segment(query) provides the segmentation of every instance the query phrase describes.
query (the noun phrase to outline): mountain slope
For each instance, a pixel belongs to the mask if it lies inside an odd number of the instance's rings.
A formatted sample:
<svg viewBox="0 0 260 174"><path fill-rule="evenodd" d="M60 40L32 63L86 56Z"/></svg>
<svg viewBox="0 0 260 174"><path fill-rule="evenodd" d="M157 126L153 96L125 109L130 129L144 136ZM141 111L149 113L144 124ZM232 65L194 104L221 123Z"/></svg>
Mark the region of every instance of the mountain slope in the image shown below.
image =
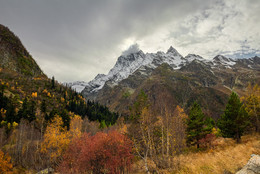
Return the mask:
<svg viewBox="0 0 260 174"><path fill-rule="evenodd" d="M21 74L33 77L41 76L45 76L41 69L40 68L32 57L24 47L18 37L6 27L0 24L0 64L1 68L2 68L17 72Z"/></svg>
<svg viewBox="0 0 260 174"><path fill-rule="evenodd" d="M24 100L36 103L33 108L39 112L42 103L45 103L44 115L50 115L61 114L62 117L66 117L70 111L83 117L88 116L88 119L92 121L105 121L105 124L110 125L114 124L119 114L110 112L107 107L90 101L86 101L80 94L72 90L65 85L57 83L54 78L50 79L45 75L35 61L22 44L19 38L11 31L6 27L0 24L0 110L3 109L9 111L11 106L16 109L9 118L8 122L13 122L14 118L18 116L17 110L21 109ZM84 82L77 82L79 88L84 88L85 86ZM6 119L0 115L0 122ZM38 119L42 119L43 115L38 115ZM20 122L20 118L15 120ZM67 122L71 118L66 118Z"/></svg>

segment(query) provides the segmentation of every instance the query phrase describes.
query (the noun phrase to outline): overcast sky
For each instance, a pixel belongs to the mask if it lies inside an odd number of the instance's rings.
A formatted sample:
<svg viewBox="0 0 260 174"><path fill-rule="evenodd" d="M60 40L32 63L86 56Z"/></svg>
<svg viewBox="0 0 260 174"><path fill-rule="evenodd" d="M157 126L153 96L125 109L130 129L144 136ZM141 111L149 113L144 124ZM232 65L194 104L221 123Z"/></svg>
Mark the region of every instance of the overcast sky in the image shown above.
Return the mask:
<svg viewBox="0 0 260 174"><path fill-rule="evenodd" d="M260 55L260 0L0 0L0 23L8 27L19 37L27 49L43 70L49 77L54 76L58 81L63 82L82 80L87 81L91 80L99 73L107 74L109 70L113 67L118 57L132 45L137 43L144 52L149 52L166 51L171 45L175 48L184 56L190 53L198 54L205 58L209 59L219 54L221 54L231 57L248 57L256 55Z"/></svg>

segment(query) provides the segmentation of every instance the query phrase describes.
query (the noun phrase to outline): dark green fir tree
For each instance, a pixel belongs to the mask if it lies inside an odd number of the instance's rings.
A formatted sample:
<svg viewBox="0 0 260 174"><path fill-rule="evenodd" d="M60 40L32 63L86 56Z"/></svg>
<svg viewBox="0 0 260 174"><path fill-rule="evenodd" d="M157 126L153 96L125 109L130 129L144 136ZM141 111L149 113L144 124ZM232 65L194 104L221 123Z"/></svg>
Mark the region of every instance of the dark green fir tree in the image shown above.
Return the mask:
<svg viewBox="0 0 260 174"><path fill-rule="evenodd" d="M54 89L55 87L55 79L53 75L51 82L51 88Z"/></svg>
<svg viewBox="0 0 260 174"><path fill-rule="evenodd" d="M212 132L211 131L213 127L212 121L208 121L211 120L213 119L211 119L206 117L202 111L200 105L197 103L195 101L190 111L187 122L187 127L186 132L187 136L187 140L186 142L188 146L192 145L196 145L198 149L199 147L199 140L203 138L208 134Z"/></svg>
<svg viewBox="0 0 260 174"><path fill-rule="evenodd" d="M41 109L40 107L41 112L45 114L47 109L46 102L44 99L41 104Z"/></svg>
<svg viewBox="0 0 260 174"><path fill-rule="evenodd" d="M23 118L26 119L27 119L28 109L28 100L26 96L25 99L23 101L22 108L19 110L18 115L19 120Z"/></svg>
<svg viewBox="0 0 260 174"><path fill-rule="evenodd" d="M221 131L221 133L223 137L232 138L236 139L236 140L238 144L241 140L241 137L243 134L246 128L249 124L249 118L247 113L242 105L238 96L236 93L232 92L229 99L225 109L224 112L224 113L218 121L217 125Z"/></svg>

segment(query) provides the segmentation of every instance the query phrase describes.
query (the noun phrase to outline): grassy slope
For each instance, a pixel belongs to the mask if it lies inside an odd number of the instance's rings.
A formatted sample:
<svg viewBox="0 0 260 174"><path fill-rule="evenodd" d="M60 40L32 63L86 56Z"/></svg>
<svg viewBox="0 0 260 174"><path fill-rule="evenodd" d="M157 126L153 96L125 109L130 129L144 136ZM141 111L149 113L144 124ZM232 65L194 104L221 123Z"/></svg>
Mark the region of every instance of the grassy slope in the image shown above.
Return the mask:
<svg viewBox="0 0 260 174"><path fill-rule="evenodd" d="M260 154L260 134L255 136L246 136L242 137L242 144L236 144L234 140L230 139L220 139L219 144L216 148L208 151L209 152L198 153L194 153L180 156L180 163L182 167L177 173L190 173L188 174L195 173L217 173L221 174L228 171L232 173L236 172L238 170L244 166L250 158L250 154Z"/></svg>

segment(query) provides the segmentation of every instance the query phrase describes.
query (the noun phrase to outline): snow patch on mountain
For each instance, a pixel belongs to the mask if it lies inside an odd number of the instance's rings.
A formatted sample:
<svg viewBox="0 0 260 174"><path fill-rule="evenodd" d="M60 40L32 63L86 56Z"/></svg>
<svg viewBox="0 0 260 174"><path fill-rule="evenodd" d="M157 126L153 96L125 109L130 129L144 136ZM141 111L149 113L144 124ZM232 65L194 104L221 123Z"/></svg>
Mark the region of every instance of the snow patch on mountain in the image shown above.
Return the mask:
<svg viewBox="0 0 260 174"><path fill-rule="evenodd" d="M221 55L217 55L217 56L213 58L212 63L213 61L214 66L218 66L221 65L227 68L231 68L232 66L236 64L236 60L229 58L226 57Z"/></svg>
<svg viewBox="0 0 260 174"><path fill-rule="evenodd" d="M70 87L74 90L79 93L83 91L82 90L86 87L87 84L88 86L88 83L83 81L77 81L73 82L70 82L66 83L66 82L62 84L65 86Z"/></svg>

